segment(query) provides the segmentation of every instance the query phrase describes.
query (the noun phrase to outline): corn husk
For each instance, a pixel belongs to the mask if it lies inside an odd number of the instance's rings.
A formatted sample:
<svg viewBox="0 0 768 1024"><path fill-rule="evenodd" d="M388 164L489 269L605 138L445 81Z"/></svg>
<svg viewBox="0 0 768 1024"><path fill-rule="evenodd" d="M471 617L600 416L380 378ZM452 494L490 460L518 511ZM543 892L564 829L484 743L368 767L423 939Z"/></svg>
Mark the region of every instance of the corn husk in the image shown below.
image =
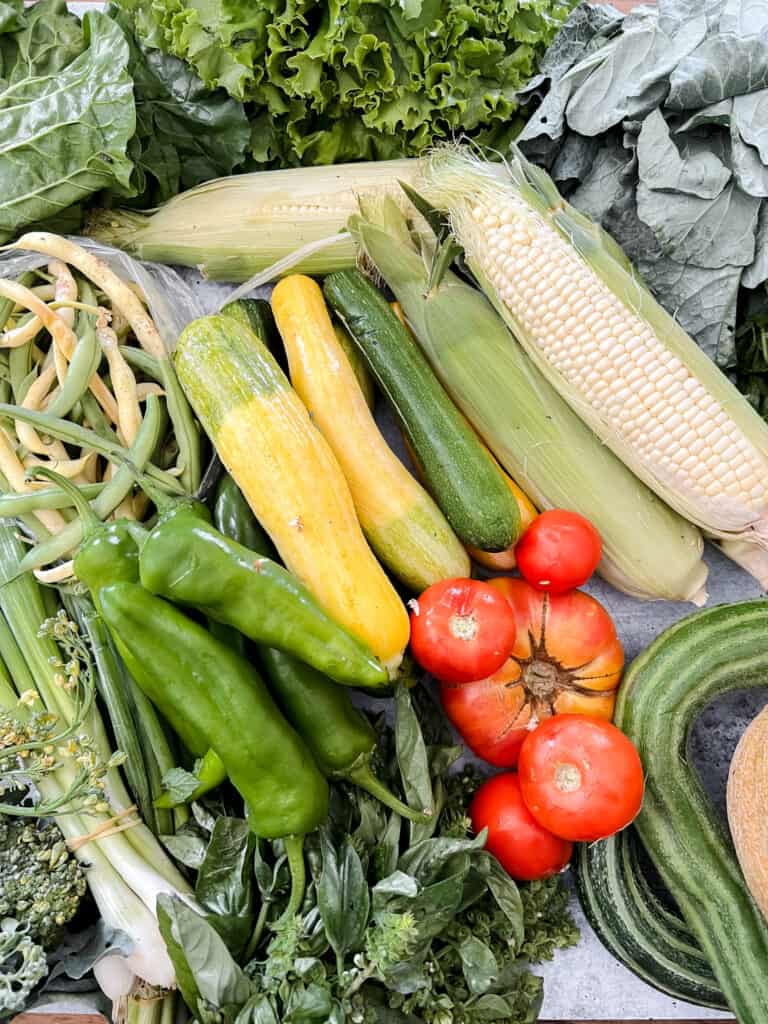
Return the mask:
<svg viewBox="0 0 768 1024"><path fill-rule="evenodd" d="M450 271L428 291L434 241L422 231L416 238L410 236L404 215L394 202L362 203L362 213L352 221L352 229L372 263L396 295L421 346L442 383L503 466L541 508L561 507L577 511L594 523L602 536L604 553L599 572L616 587L639 598L704 602L707 569L701 558L704 543L700 532L665 505L612 454L559 396L522 350L483 295Z"/></svg>
<svg viewBox="0 0 768 1024"><path fill-rule="evenodd" d="M617 243L597 225L564 201L550 177L515 151L507 166L489 165L463 147L447 147L433 154L419 183L428 198L450 215L452 227L480 286L535 365L583 421L661 499L719 543L724 552L755 575L764 586L768 583L768 426L736 388L652 296ZM640 455L611 419L601 414L578 388L554 367L524 324L517 318L489 279L481 256L485 246L484 232L475 227L467 213L479 200L501 209L508 199L522 200L534 214L550 225L569 244L588 269L618 298L627 311L644 321L670 354L676 357L703 386L756 451L767 472L764 495L749 505L731 502L722 493L708 499L693 489L673 487L664 479L659 466Z"/></svg>
<svg viewBox="0 0 768 1024"><path fill-rule="evenodd" d="M412 182L418 160L399 160L256 172L212 180L178 195L149 216L129 210L100 210L91 215L85 234L142 259L199 268L202 274L210 279L242 282L299 251L301 258L288 263L283 272L323 274L355 265L355 244L345 229L348 218L357 211L357 198L373 193L389 194L406 202L397 180Z"/></svg>

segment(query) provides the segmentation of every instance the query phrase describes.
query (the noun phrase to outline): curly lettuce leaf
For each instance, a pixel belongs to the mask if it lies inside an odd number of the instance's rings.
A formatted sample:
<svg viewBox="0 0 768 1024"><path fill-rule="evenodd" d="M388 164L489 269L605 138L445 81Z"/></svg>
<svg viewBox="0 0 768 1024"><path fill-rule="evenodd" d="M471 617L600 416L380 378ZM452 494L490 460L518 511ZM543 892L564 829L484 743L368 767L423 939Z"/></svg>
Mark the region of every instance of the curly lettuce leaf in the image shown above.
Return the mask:
<svg viewBox="0 0 768 1024"><path fill-rule="evenodd" d="M25 27L12 37L1 36L3 76L0 86L0 240L7 240L30 223L48 220L97 191L110 187L129 192L132 163L127 154L128 143L136 128L132 81L128 73L128 45L119 27L99 11L88 12L80 26L57 0L51 0L35 7L25 17Z"/></svg>
<svg viewBox="0 0 768 1024"><path fill-rule="evenodd" d="M184 60L210 89L223 88L232 98L248 103L252 129L251 146L252 167L327 163L418 154L436 141L465 133L488 145L504 147L520 128L518 91L536 70L538 62L575 0L532 0L524 6L487 0L471 3L450 0L328 0L320 5L312 0L197 0L182 4L180 0L119 0L120 7L132 13L140 40Z"/></svg>

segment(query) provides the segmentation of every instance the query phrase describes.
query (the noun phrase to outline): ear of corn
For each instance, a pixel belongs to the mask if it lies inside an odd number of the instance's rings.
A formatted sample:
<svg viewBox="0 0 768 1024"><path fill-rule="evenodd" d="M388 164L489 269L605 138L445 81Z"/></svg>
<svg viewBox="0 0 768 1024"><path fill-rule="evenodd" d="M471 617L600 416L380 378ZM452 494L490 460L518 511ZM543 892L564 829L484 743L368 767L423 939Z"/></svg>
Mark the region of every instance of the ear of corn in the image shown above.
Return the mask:
<svg viewBox="0 0 768 1024"><path fill-rule="evenodd" d="M768 546L768 427L729 381L651 296L614 242L606 234L566 204L547 175L515 154L505 175L462 149L447 149L434 155L425 174L426 192L431 201L449 212L453 229L480 284L531 359L584 422L661 498L708 534L723 541L725 550L767 582L765 550Z"/></svg>
<svg viewBox="0 0 768 1024"><path fill-rule="evenodd" d="M413 181L417 161L406 159L256 172L212 180L176 196L149 216L129 210L102 210L93 214L85 232L91 237L125 250L142 259L198 267L206 278L241 282L301 250L304 256L283 271L323 274L355 265L356 254L353 241L344 230L348 218L357 210L357 196L383 191L404 199L398 180Z"/></svg>
<svg viewBox="0 0 768 1024"><path fill-rule="evenodd" d="M370 259L395 293L421 346L449 393L497 458L539 508L563 507L578 511L593 522L601 534L605 553L599 572L619 588L638 597L703 602L707 568L701 560L703 541L698 530L666 506L623 465L559 396L517 344L483 295L450 272L427 295L431 250L420 255L409 235L404 216L393 203L368 204L351 225Z"/></svg>

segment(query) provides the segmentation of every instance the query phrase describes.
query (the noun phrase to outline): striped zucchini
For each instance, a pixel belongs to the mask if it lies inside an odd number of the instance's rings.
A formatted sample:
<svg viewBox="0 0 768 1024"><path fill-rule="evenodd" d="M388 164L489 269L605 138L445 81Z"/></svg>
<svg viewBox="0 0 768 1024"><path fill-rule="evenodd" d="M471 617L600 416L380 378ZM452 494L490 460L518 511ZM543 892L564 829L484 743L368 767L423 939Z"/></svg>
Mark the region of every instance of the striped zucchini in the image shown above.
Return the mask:
<svg viewBox="0 0 768 1024"><path fill-rule="evenodd" d="M637 745L647 774L644 804L635 824L644 845L713 968L723 994L741 1024L764 1024L768 1019L768 927L750 896L730 841L687 758L688 733L698 713L719 694L765 684L768 667L768 600L714 607L685 618L663 633L629 668L620 692L614 721Z"/></svg>
<svg viewBox="0 0 768 1024"><path fill-rule="evenodd" d="M327 300L363 352L381 389L391 402L410 444L422 466L425 484L462 542L487 551L503 551L519 537L520 520L516 502L486 451L481 446L474 432L443 389L416 343L381 294L358 270L343 270L325 278L324 290Z"/></svg>
<svg viewBox="0 0 768 1024"><path fill-rule="evenodd" d="M353 369L338 340L319 285L304 275L288 275L276 285L272 298L273 310L288 358L291 383L333 451L346 477L361 525L377 557L409 588L419 593L440 580L469 575L470 565L468 556L437 505L387 445L371 413Z"/></svg>
<svg viewBox="0 0 768 1024"><path fill-rule="evenodd" d="M409 619L404 605L370 550L358 522L349 488L335 456L265 345L249 328L226 314L200 318L187 326L180 336L174 358L179 379L201 423L213 441L221 459L276 546L287 568L303 582L333 618L368 645L392 675L397 670L409 638Z"/></svg>
<svg viewBox="0 0 768 1024"><path fill-rule="evenodd" d="M641 843L631 826L611 838L596 843L579 845L574 865L577 889L581 905L593 929L607 950L626 967L647 983L674 998L704 1006L727 1009L727 1004L709 964L697 940L682 917L668 908L657 894L643 869Z"/></svg>

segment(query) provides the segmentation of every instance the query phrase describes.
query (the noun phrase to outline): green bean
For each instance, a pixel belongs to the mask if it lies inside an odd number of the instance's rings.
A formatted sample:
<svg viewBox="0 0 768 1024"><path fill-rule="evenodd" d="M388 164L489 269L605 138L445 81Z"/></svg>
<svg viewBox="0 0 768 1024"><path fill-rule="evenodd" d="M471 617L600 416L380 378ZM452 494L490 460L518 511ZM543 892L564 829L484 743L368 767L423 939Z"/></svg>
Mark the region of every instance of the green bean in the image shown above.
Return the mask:
<svg viewBox="0 0 768 1024"><path fill-rule="evenodd" d="M201 474L201 437L190 407L171 362L169 358L158 362L161 377L160 382L165 392L170 418L179 449L179 459L178 464L181 471L180 479L187 493L193 493L199 485Z"/></svg>
<svg viewBox="0 0 768 1024"><path fill-rule="evenodd" d="M19 512L14 517L22 523L26 529L28 533L35 537L37 542L48 540L51 536L50 532L46 528L34 514L25 512ZM13 496L8 482L4 475L0 473L0 489L9 497Z"/></svg>
<svg viewBox="0 0 768 1024"><path fill-rule="evenodd" d="M71 501L63 491L55 486L26 493L14 493L0 494L0 518L18 517L24 514L38 510L53 509L62 509L71 507ZM79 484L79 490L90 500L97 497L105 487L104 483Z"/></svg>
<svg viewBox="0 0 768 1024"><path fill-rule="evenodd" d="M134 481L133 467L149 470L148 462L158 444L165 426L165 417L162 405L156 396L150 396L147 402L146 414L129 453L133 466L121 465L111 480L105 484L103 489L93 503L93 509L98 518L106 519L131 491ZM69 524L55 536L31 550L22 558L18 568L19 574L48 564L70 552L81 543L83 535L83 524L79 518ZM0 414L5 414L1 406Z"/></svg>
<svg viewBox="0 0 768 1024"><path fill-rule="evenodd" d="M46 414L57 417L66 417L88 389L89 383L99 367L102 355L95 328L95 317L91 314L83 311L78 314L77 323L79 340L71 358L66 378L60 390L46 410ZM95 297L91 286L83 282L81 294L84 303L93 304Z"/></svg>
<svg viewBox="0 0 768 1024"><path fill-rule="evenodd" d="M4 298L0 300L0 332L4 329L11 316L15 304L12 299ZM35 277L34 272L25 272L18 279L19 283L25 286L29 286L33 284Z"/></svg>
<svg viewBox="0 0 768 1024"><path fill-rule="evenodd" d="M9 374L14 400L18 405L24 400L28 388L32 381L29 379L32 367L32 344L28 344L9 350Z"/></svg>
<svg viewBox="0 0 768 1024"><path fill-rule="evenodd" d="M0 401L4 402L8 402L11 397L11 388L9 380L4 379L0 379Z"/></svg>
<svg viewBox="0 0 768 1024"><path fill-rule="evenodd" d="M121 345L119 351L130 365L135 369L139 370L152 380L158 382L162 382L163 378L159 361L139 347L135 346Z"/></svg>
<svg viewBox="0 0 768 1024"><path fill-rule="evenodd" d="M84 415L93 431L103 439L112 443L118 443L118 439L108 420L96 399L90 391L86 391L80 399Z"/></svg>
<svg viewBox="0 0 768 1024"><path fill-rule="evenodd" d="M122 445L104 438L94 431L64 419L49 416L47 413L26 409L16 405L0 404L0 419L5 418L29 423L44 433L75 446L94 450L106 458L119 464L125 461L126 451ZM146 475L162 485L165 489L177 494L185 493L177 478L149 462L145 470ZM147 409L151 400L159 401L158 396L150 396L147 403Z"/></svg>

